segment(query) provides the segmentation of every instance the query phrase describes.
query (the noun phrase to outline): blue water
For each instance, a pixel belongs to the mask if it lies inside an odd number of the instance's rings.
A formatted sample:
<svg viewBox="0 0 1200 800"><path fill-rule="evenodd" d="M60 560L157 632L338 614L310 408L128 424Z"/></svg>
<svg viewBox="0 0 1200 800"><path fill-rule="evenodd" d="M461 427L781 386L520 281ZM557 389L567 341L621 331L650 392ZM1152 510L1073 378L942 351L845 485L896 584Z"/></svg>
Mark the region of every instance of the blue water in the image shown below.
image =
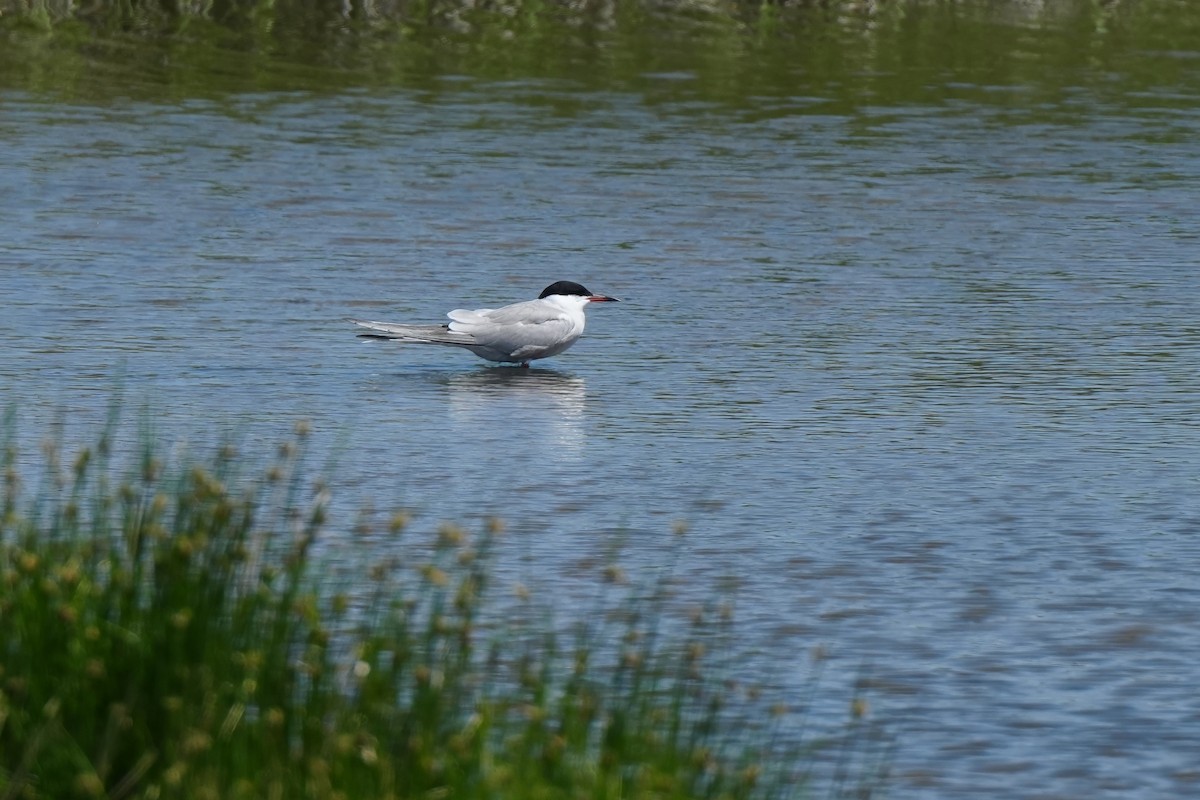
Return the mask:
<svg viewBox="0 0 1200 800"><path fill-rule="evenodd" d="M590 92L552 81L503 84L455 79L434 96L399 90L247 95L207 101L74 105L13 93L0 97L5 158L0 196L0 398L19 409L19 437L32 451L56 414L65 414L68 439L89 440L118 386L134 410L144 402L163 443L200 450L231 431L252 451L283 439L296 419L311 419L317 456L336 459L334 545L359 507L411 509L416 527L501 516L508 526L505 573L552 597L568 616L581 562L622 541L626 569L652 573L672 557L676 522L689 525L677 572L698 599L736 581L738 632L747 670L795 692L809 683L811 647L825 648L819 710L843 715L853 680L866 675L871 713L896 735L891 797L1186 797L1198 781L1200 648L1200 291L1197 286L1200 102L1187 86L1115 100L1080 88L1049 109L979 89L942 102L835 110L807 98L765 98L734 109L684 96L648 103L636 92ZM590 308L587 334L570 352L527 371L492 368L468 353L358 340L346 317L437 323L447 310L525 300L561 278L626 301Z"/></svg>

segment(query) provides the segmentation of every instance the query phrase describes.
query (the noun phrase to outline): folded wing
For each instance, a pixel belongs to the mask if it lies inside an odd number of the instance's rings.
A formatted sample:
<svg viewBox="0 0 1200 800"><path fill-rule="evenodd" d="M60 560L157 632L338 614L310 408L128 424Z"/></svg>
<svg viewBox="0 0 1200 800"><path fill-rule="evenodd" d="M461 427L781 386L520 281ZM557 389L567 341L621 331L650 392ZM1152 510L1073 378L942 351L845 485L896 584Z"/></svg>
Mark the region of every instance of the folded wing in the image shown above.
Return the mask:
<svg viewBox="0 0 1200 800"><path fill-rule="evenodd" d="M378 333L360 335L367 337L390 339L403 341L464 346L475 344L475 340L470 334L451 330L447 325L415 325L356 320L350 320L355 324Z"/></svg>
<svg viewBox="0 0 1200 800"><path fill-rule="evenodd" d="M473 310L457 309L447 314L452 321L449 326L450 332L468 335L479 345L510 356L510 360L526 360L560 352L576 340L583 329L560 310L534 300L495 309L483 309Z"/></svg>

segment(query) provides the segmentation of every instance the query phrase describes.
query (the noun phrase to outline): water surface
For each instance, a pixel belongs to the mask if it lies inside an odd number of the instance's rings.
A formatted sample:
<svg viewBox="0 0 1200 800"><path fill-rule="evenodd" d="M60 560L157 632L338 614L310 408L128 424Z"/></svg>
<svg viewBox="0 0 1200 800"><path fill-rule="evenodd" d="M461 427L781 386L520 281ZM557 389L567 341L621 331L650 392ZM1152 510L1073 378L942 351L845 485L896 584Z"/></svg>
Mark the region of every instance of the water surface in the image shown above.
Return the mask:
<svg viewBox="0 0 1200 800"><path fill-rule="evenodd" d="M815 643L827 650L821 710L842 715L850 681L867 670L872 711L898 735L892 797L1170 797L1195 791L1200 664L1200 292L1196 288L1200 170L1200 52L1120 51L1089 67L1052 50L1039 55L1035 31L1014 29L1016 58L986 69L959 52L831 75L804 61L766 78L723 83L676 55L612 81L462 74L307 91L214 91L190 97L71 99L18 87L2 93L0 387L20 413L20 439L33 444L58 412L81 440L96 428L116 387L148 402L160 439L202 447L226 430L253 444L280 440L298 417L312 420L317 449L336 456L338 508L345 521L359 505L411 508L419 525L502 516L514 543L502 568L532 586L570 599L580 560L623 540L627 567L652 571L668 561L676 520L691 524L678 571L698 598L735 578L746 672L804 687ZM570 352L528 371L492 368L467 353L359 341L345 317L438 322L446 310L524 300L562 278L627 301L590 309L587 334Z"/></svg>

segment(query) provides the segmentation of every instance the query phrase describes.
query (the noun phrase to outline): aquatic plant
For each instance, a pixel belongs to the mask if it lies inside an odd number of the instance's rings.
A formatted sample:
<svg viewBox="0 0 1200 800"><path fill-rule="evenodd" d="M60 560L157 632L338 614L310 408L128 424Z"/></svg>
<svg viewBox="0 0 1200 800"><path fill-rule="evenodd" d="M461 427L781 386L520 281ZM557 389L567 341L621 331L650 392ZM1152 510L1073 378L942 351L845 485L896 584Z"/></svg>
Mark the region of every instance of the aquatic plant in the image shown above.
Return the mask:
<svg viewBox="0 0 1200 800"><path fill-rule="evenodd" d="M304 465L308 427L301 425L262 474L248 475L249 460L228 444L205 463L163 459L149 443L132 456L132 468L117 466L111 430L66 461L56 440L44 448L46 468L34 491L23 485L12 435L3 453L0 516L0 798L222 798L575 798L580 797L747 798L793 796L811 789L814 764L843 760L824 793L869 796L882 763L856 699L837 737L783 735L794 715L736 687L713 651L733 630L731 609L718 603L673 620L664 583L640 590L612 563L600 567L598 607L577 623L552 616L524 587L494 591L492 549L503 529L497 521L473 536L453 525L397 545L409 525L404 513L376 525L369 514L336 535L338 563L318 553L327 523L329 491ZM344 560L356 544L364 558Z"/></svg>
<svg viewBox="0 0 1200 800"><path fill-rule="evenodd" d="M331 36L352 31L396 29L409 34L428 28L443 33L463 33L487 28L524 29L561 22L575 28L611 29L620 18L632 15L670 20L675 26L694 20L749 23L782 15L816 15L852 24L875 24L949 5L969 13L975 8L1026 21L1073 19L1084 16L1105 20L1147 5L1149 15L1186 11L1187 0L1111 0L1102 4L1089 0L1061 0L990 2L963 0L948 4L940 0L667 0L638 0L632 3L612 0L351 0L334 4L317 0L107 0L85 4L69 0L0 0L0 19L46 30L66 21L81 22L97 30L159 34L179 31L191 22L208 21L232 30L283 29L306 32L310 36Z"/></svg>
<svg viewBox="0 0 1200 800"><path fill-rule="evenodd" d="M749 96L798 94L825 97L844 110L863 104L923 98L929 84L956 73L972 84L1045 87L1050 93L1126 67L1132 54L1190 52L1196 44L1197 6L1187 0L1050 0L1043 2L976 0L783 0L779 2L664 0L569 2L562 0L436 0L367 2L130 0L82 4L69 0L0 0L0 87L81 100L203 98L276 91L333 91L371 86L447 90L440 76L455 75L500 80L549 78L573 89L651 90L661 96L665 88L647 76L674 74L691 76L677 88L689 102L699 97L736 106ZM1187 60L1158 58L1148 79L1155 81L1187 73ZM1107 91L1110 83L1097 78L1096 87Z"/></svg>

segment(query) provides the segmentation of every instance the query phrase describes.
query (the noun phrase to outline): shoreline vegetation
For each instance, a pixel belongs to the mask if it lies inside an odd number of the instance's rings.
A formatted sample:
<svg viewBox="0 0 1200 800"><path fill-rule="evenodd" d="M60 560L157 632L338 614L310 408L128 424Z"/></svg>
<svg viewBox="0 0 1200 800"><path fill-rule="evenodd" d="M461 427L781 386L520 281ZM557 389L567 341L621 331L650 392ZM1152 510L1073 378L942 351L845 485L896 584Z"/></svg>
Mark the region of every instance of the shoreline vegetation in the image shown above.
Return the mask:
<svg viewBox="0 0 1200 800"><path fill-rule="evenodd" d="M680 19L711 17L753 18L768 8L778 12L816 13L846 21L880 20L895 15L936 7L979 8L1017 21L1059 20L1090 13L1099 17L1132 12L1140 6L1177 7L1186 0L955 0L755 0L515 0L100 0L88 4L77 0L0 0L0 18L26 19L43 24L73 19L94 23L205 18L230 26L264 14L277 18L320 16L352 23L404 22L415 25L438 24L463 31L485 16L514 18L523 14L543 14L604 28L629 9Z"/></svg>
<svg viewBox="0 0 1200 800"><path fill-rule="evenodd" d="M429 537L411 533L404 513L376 525L366 514L347 530L327 530L328 489L304 462L309 431L301 424L260 475L234 446L221 446L210 461L163 460L149 443L119 467L111 428L94 446L67 455L56 441L42 446L46 467L32 489L24 487L10 421L0 503L0 798L215 798L698 798L871 797L884 779L887 744L860 697L847 698L843 720L819 720L736 680L733 608L721 599L679 615L672 607L669 579L646 590L632 586L615 563L597 565L596 606L575 619L554 619L529 587L504 585L495 574L493 548L504 534L498 521L475 536L448 524ZM363 556L361 565L346 569L347 552Z"/></svg>
<svg viewBox="0 0 1200 800"><path fill-rule="evenodd" d="M227 29L244 31L283 29L320 36L375 32L414 36L424 31L465 34L499 28L512 33L553 26L598 32L620 28L623 22L658 20L685 31L698 25L728 23L748 28L771 27L778 23L797 23L808 26L831 22L850 28L879 30L915 15L946 13L1028 25L1045 24L1085 25L1099 32L1139 16L1148 18L1185 13L1187 0L94 0L0 0L0 30L22 27L47 30L77 22L95 32L122 32L153 36L181 33L189 23L208 22Z"/></svg>
<svg viewBox="0 0 1200 800"><path fill-rule="evenodd" d="M898 82L888 76L916 74L912 87L947 79L947 64L955 70L952 80L984 86L1074 86L1153 53L1153 68L1141 68L1150 82L1187 72L1190 61L1177 55L1197 51L1197 16L1184 0L569 0L99 0L0 0L0 87L92 99L119 97L202 97L242 92L338 90L353 87L409 85L437 90L446 75L506 79L546 78L587 86L640 88L657 76L690 76L699 92L734 105L755 94L833 94L836 102L853 107L865 96L888 97Z"/></svg>

